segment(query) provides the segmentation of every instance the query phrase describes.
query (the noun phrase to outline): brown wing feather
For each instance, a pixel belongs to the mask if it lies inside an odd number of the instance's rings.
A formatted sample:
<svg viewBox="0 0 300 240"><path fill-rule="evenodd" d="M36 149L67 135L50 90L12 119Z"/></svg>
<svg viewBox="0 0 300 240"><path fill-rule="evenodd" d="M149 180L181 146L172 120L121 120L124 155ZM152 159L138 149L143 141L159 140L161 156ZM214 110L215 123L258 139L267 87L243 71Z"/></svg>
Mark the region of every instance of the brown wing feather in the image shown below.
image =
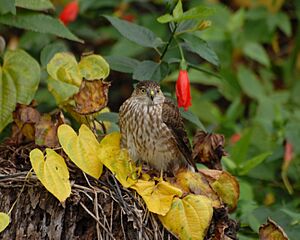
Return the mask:
<svg viewBox="0 0 300 240"><path fill-rule="evenodd" d="M162 117L163 121L168 127L171 131L176 141L181 152L184 156L188 163L192 166L197 170L197 169L194 162L192 158L192 154L191 147L186 131L185 132L183 121L178 108L173 102L173 101L167 98L166 98L163 105L162 113Z"/></svg>

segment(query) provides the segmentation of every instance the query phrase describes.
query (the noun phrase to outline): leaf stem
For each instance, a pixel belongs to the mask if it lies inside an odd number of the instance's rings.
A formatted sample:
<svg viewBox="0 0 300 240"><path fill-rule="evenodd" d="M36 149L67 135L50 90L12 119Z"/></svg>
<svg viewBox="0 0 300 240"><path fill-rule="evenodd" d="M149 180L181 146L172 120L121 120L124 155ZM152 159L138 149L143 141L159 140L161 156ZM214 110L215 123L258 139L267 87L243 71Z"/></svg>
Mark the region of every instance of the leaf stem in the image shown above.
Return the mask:
<svg viewBox="0 0 300 240"><path fill-rule="evenodd" d="M176 23L172 31L168 41L163 51L161 57L160 55L160 60L162 60L166 53L172 41L172 39L173 39L177 28L177 24Z"/></svg>

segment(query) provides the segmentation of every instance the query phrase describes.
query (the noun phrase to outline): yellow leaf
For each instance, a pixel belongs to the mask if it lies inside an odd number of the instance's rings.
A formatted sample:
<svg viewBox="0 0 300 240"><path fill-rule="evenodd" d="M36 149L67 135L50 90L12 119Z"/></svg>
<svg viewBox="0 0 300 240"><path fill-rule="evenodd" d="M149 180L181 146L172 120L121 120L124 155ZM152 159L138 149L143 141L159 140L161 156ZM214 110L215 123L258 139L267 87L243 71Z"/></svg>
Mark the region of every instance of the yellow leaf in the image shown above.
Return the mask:
<svg viewBox="0 0 300 240"><path fill-rule="evenodd" d="M4 229L5 231L5 228L9 225L10 219L8 215L6 213L0 212L0 234Z"/></svg>
<svg viewBox="0 0 300 240"><path fill-rule="evenodd" d="M87 80L98 80L107 78L110 70L109 65L105 59L99 55L97 55L91 54L93 55L83 56L78 65L79 68L82 76Z"/></svg>
<svg viewBox="0 0 300 240"><path fill-rule="evenodd" d="M103 167L100 159L98 155L99 144L96 138L90 129L84 124L80 127L78 137L75 132L69 125L63 124L58 129L58 138L61 145L65 152L74 163L83 171L89 175L93 177L98 179L101 175Z"/></svg>
<svg viewBox="0 0 300 240"><path fill-rule="evenodd" d="M47 70L49 74L53 79L63 81L63 82L78 86L79 87L82 81L82 77L76 60L74 56L71 54L67 52L62 52L64 53L58 53L54 55L54 56L47 65Z"/></svg>
<svg viewBox="0 0 300 240"><path fill-rule="evenodd" d="M69 179L69 172L66 164L63 158L53 150L48 148L46 150L46 160L43 154L40 149L35 149L30 152L30 160L33 168L38 178L49 192L53 194L60 202L64 202L71 194L71 187Z"/></svg>
<svg viewBox="0 0 300 240"><path fill-rule="evenodd" d="M188 193L192 193L198 195L203 195L207 197L212 200L212 205L217 208L221 206L220 200L218 196L214 190L212 188L204 176L200 173L193 172L189 171L180 171L176 176L176 184L184 191Z"/></svg>
<svg viewBox="0 0 300 240"><path fill-rule="evenodd" d="M225 203L229 206L229 210L232 211L236 208L239 197L239 184L235 177L225 171L213 170L203 169L198 171L200 172L200 173L207 177L213 190L215 191L222 200Z"/></svg>
<svg viewBox="0 0 300 240"><path fill-rule="evenodd" d="M98 156L101 161L116 177L121 184L125 187L129 187L136 182L136 168L134 162L130 158L127 149L120 149L120 133L115 132L105 136L100 143L100 147L98 151Z"/></svg>
<svg viewBox="0 0 300 240"><path fill-rule="evenodd" d="M149 211L163 216L167 214L171 207L172 203L174 197L177 196L181 197L182 195L182 191L178 188L165 181L162 181L155 185L155 181L149 181L141 180L139 179L135 185L134 185L130 187L137 191L140 196L142 196L142 197L146 204Z"/></svg>
<svg viewBox="0 0 300 240"><path fill-rule="evenodd" d="M213 214L213 210L210 199L204 196L198 195L194 195L190 194L182 199L174 198L170 211L164 216L158 216L162 223L166 228L180 239L197 239L202 240L206 234L206 232L210 224Z"/></svg>

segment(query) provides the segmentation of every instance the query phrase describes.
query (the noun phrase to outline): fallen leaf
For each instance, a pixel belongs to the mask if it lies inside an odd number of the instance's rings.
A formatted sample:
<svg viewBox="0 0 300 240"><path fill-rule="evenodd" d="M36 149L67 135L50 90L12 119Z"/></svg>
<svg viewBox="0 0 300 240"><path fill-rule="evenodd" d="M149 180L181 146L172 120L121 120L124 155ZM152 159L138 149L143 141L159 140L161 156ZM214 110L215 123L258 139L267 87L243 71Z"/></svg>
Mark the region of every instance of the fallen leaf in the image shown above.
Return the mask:
<svg viewBox="0 0 300 240"><path fill-rule="evenodd" d="M17 104L15 111L13 113L13 121L12 134L11 138L16 144L20 144L22 142L30 141L34 141L35 137L35 125L40 119L40 113L35 109L36 105L36 101L32 101L31 105Z"/></svg>
<svg viewBox="0 0 300 240"><path fill-rule="evenodd" d="M139 179L135 184L130 187L135 190L136 190L141 197L142 197L146 204L149 211L158 214L162 216L165 216L169 211L171 207L173 199L176 196L181 197L183 193L180 189L176 187L165 181L161 181L156 184L154 180L147 181Z"/></svg>
<svg viewBox="0 0 300 240"><path fill-rule="evenodd" d="M65 152L74 163L83 171L89 175L97 179L101 176L103 166L100 159L98 155L99 144L95 136L91 130L84 124L80 127L78 136L75 132L69 125L63 124L58 127L58 138L60 143L62 147Z"/></svg>
<svg viewBox="0 0 300 240"><path fill-rule="evenodd" d="M97 112L106 107L108 100L108 90L110 85L111 84L100 80L89 81L87 80L83 80L78 93L74 95L75 105L74 111L75 111L80 114L91 114Z"/></svg>
<svg viewBox="0 0 300 240"><path fill-rule="evenodd" d="M267 223L260 226L259 231L259 236L260 240L288 240L288 238L286 234L282 228L274 221L269 218L268 217Z"/></svg>
<svg viewBox="0 0 300 240"><path fill-rule="evenodd" d="M58 147L59 145L57 134L57 130L60 125L64 123L64 117L62 113L63 112L55 112L57 113L51 115L49 114L43 114L40 120L40 121L35 124L35 142L37 145L51 147Z"/></svg>
<svg viewBox="0 0 300 240"><path fill-rule="evenodd" d="M232 211L237 207L237 203L239 198L240 191L239 188L239 184L235 177L225 171L211 170L200 169L199 172L205 176L206 176L210 184L213 189L218 195L222 200L224 203L228 205L230 211Z"/></svg>
<svg viewBox="0 0 300 240"><path fill-rule="evenodd" d="M176 185L180 187L184 192L199 195L203 195L211 199L213 207L220 207L221 203L219 198L215 191L212 188L204 176L200 173L193 172L189 171L180 171L180 172L176 174Z"/></svg>
<svg viewBox="0 0 300 240"><path fill-rule="evenodd" d="M64 202L71 194L71 187L69 179L69 172L66 164L63 158L53 150L48 148L46 150L46 156L45 158L41 150L35 149L30 152L30 160L35 173L36 173L37 177L48 191L54 195L60 202Z"/></svg>
<svg viewBox="0 0 300 240"><path fill-rule="evenodd" d="M4 230L5 230L8 225L9 225L10 219L8 215L6 213L0 212L0 233Z"/></svg>
<svg viewBox="0 0 300 240"><path fill-rule="evenodd" d="M100 143L100 148L99 146L98 154L99 158L104 165L114 174L117 179L124 187L128 188L136 182L136 167L134 163L130 158L127 149L120 149L120 140L121 136L119 132L115 132L105 136Z"/></svg>
<svg viewBox="0 0 300 240"><path fill-rule="evenodd" d="M164 216L158 215L158 216L165 228L166 228L176 236L180 239L196 239L203 240L205 236L213 215L213 210L210 199L204 196L198 195L194 195L190 194L182 199L175 197L173 200L171 208L169 212Z"/></svg>

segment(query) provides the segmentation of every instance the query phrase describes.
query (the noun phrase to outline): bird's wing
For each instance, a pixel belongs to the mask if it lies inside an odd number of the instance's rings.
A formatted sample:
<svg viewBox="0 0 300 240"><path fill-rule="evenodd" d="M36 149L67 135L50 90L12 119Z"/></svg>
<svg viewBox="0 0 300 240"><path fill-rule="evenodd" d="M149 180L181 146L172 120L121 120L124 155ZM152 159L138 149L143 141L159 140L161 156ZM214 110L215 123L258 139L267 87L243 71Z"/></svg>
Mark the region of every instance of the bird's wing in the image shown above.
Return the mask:
<svg viewBox="0 0 300 240"><path fill-rule="evenodd" d="M173 101L167 98L166 98L163 104L162 111L162 119L163 121L168 127L171 131L174 137L181 152L189 164L195 168L195 170L197 170L194 162L192 158L192 154L191 147L186 131L185 132L183 121L178 108L173 102Z"/></svg>

